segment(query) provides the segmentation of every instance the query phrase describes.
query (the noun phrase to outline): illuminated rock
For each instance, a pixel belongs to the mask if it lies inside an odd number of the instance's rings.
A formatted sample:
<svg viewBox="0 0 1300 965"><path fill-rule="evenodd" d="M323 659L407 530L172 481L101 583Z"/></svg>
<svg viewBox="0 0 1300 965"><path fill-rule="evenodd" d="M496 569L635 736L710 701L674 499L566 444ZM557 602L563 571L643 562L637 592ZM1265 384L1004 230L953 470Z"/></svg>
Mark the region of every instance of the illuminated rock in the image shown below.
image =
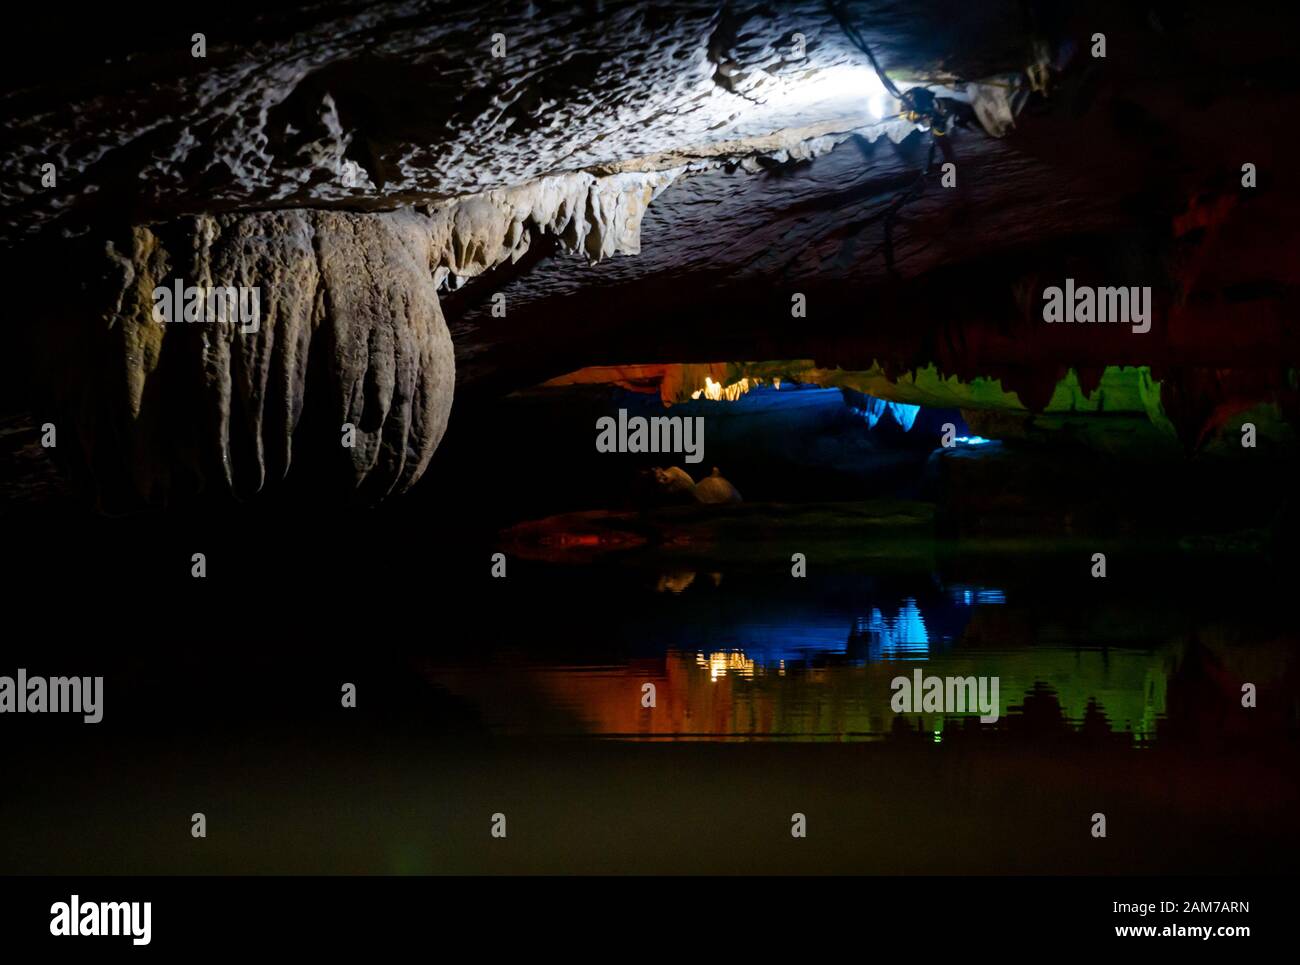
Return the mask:
<svg viewBox="0 0 1300 965"><path fill-rule="evenodd" d="M53 319L42 329L43 403L53 420L69 427L60 453L90 485L105 510L174 503L192 497L245 499L282 481L301 460L311 465L310 491L332 499L372 501L409 487L423 472L446 427L454 385L453 352L429 268L431 253L427 223L408 213L363 215L323 212L281 212L238 216L205 216L154 228L138 228L82 266L103 284L51 306ZM153 317L153 290L177 276L209 283L257 286L262 316L255 332L227 323L161 323Z"/></svg>
<svg viewBox="0 0 1300 965"><path fill-rule="evenodd" d="M694 490L697 501L707 504L713 504L736 503L742 501L739 492L720 473L716 466L710 475L697 483Z"/></svg>

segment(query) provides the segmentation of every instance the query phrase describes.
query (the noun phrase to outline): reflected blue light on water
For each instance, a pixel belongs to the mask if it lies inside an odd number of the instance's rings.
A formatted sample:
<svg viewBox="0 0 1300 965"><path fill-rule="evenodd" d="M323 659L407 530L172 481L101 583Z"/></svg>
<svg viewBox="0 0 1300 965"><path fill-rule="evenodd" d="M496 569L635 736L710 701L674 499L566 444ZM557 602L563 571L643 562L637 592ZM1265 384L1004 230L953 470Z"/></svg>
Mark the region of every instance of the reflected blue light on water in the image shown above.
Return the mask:
<svg viewBox="0 0 1300 965"><path fill-rule="evenodd" d="M860 637L865 635L870 661L887 660L925 659L929 653L930 641L924 618L915 601L908 599L892 618L884 615L879 609L873 609L869 618L859 621L853 633Z"/></svg>
<svg viewBox="0 0 1300 965"><path fill-rule="evenodd" d="M668 642L664 645L699 653L744 652L757 668L808 665L829 661L839 664L862 665L871 663L927 659L935 652L946 650L960 636L976 607L1003 604L1007 598L1001 589L969 586L954 586L928 603L910 596L894 604L880 603L860 613L804 612L784 620L765 614L764 620L737 620L723 633L707 633Z"/></svg>
<svg viewBox="0 0 1300 965"><path fill-rule="evenodd" d="M949 598L952 602L966 606L983 605L1002 605L1006 603L1006 597L1004 591L994 588L983 588L961 585L955 585L948 588Z"/></svg>

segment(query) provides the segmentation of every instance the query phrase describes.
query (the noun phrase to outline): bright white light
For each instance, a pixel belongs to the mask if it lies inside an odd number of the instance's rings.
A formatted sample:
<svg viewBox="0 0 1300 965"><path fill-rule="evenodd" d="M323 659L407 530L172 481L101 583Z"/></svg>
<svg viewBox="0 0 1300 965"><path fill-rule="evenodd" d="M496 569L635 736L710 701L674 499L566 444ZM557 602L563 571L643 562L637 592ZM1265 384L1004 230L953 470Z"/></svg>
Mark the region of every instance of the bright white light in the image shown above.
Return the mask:
<svg viewBox="0 0 1300 965"><path fill-rule="evenodd" d="M877 121L897 112L896 102L889 94L872 68L862 65L838 65L813 71L796 80L787 82L782 93L771 98L772 106L806 109L819 104L835 105L835 113L854 113L860 111Z"/></svg>

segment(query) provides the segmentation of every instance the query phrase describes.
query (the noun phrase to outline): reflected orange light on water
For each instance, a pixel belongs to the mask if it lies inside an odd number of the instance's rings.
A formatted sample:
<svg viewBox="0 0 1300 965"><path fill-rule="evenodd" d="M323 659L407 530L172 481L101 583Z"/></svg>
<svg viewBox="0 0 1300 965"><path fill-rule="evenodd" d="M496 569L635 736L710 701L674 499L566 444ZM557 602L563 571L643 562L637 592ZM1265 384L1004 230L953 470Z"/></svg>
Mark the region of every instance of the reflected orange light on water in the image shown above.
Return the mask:
<svg viewBox="0 0 1300 965"><path fill-rule="evenodd" d="M696 655L696 665L702 667L707 667L710 673L711 680L716 681L730 672L734 672L746 677L754 677L756 669L756 663L751 659L747 658L743 652L737 651L727 651Z"/></svg>

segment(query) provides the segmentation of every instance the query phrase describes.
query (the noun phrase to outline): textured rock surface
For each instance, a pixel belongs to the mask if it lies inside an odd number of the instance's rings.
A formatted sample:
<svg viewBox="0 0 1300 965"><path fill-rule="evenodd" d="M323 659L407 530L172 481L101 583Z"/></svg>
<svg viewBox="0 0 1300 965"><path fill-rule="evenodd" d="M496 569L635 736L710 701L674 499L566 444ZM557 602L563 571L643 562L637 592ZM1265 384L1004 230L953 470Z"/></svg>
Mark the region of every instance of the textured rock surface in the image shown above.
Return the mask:
<svg viewBox="0 0 1300 965"><path fill-rule="evenodd" d="M281 212L256 215L205 216L133 232L104 246L98 273L103 285L59 306L57 321L44 330L47 402L57 421L75 429L75 457L106 508L171 502L196 494L246 497L284 477L306 449L315 489L375 499L410 486L424 470L446 426L453 394L454 358L429 267L430 237L426 220L408 213L361 215L325 212ZM177 278L189 285L246 285L260 288L261 320L255 333L231 322L155 321L153 289ZM341 444L345 423L356 427L354 447Z"/></svg>
<svg viewBox="0 0 1300 965"><path fill-rule="evenodd" d="M940 159L957 164L953 190L926 179L922 193L895 218L895 204L926 164L926 140L894 110L824 2L756 3L453 4L338 2L271 11L238 1L203 17L145 4L124 33L110 9L66 25L57 9L26 11L0 57L0 243L14 247L12 288L54 289L40 304L42 352L17 364L75 421L81 466L111 502L217 492L246 496L288 475L371 500L411 485L442 431L440 314L455 344L457 393L467 404L590 366L810 358L819 370L867 371L877 364L890 386L927 367L964 384L994 383L1029 412L1041 412L1071 370L1088 389L1108 366L1146 367L1162 385L1161 410L1187 447L1258 406L1296 421L1296 198L1278 174L1288 162L1274 130L1297 104L1285 63L1293 33L1272 9L1199 3L1149 10L1106 0L1081 5L851 2L844 7L899 83L931 82L958 97L995 89L976 82L1024 70L1040 40L1062 66L1048 93L991 137L977 124L951 132ZM267 324L257 336L156 330L142 315L152 283L183 269L194 279L262 287ZM1065 275L1152 286L1157 314L1152 332L1046 330L1033 311L1037 291ZM1111 43L1104 62L1089 57L1080 42L1103 27ZM338 446L339 423L353 416L362 432L355 452ZM29 280L27 250L39 247L49 274ZM1259 167L1258 188L1240 188L1243 160ZM190 56L194 30L206 31L208 57ZM791 318L791 293L807 296L808 316ZM506 56L492 57L493 34L504 37ZM41 183L42 164L54 165L56 184ZM63 58L43 54L56 34Z"/></svg>
<svg viewBox="0 0 1300 965"><path fill-rule="evenodd" d="M0 101L2 235L15 236L51 225L79 232L89 217L114 208L148 220L176 213L255 206L376 208L468 195L564 172L673 167L693 158L737 152L734 143L837 120L839 131L863 125L864 65L820 0L773 5L692 0L669 3L335 3L277 9L236 1L201 17L165 7L137 10L133 34L120 40L121 30L97 31L93 15L76 22L30 10L32 37L17 31L3 69L14 89ZM852 5L888 64L922 66L975 78L1019 63L1017 5L1006 1L992 14L952 2L929 14L879 2ZM38 169L47 160L60 168L57 188L41 188ZM57 36L63 56L54 61L42 55L44 34ZM205 30L207 57L191 57L191 35ZM805 37L806 57L793 55L794 33ZM497 33L505 40L505 57L491 55ZM972 43L964 54L952 40L962 34Z"/></svg>
<svg viewBox="0 0 1300 965"><path fill-rule="evenodd" d="M651 471L657 497L661 502L682 504L692 502L695 497L695 482L681 467L671 466L667 468L654 467Z"/></svg>
<svg viewBox="0 0 1300 965"><path fill-rule="evenodd" d="M675 172L565 175L443 203L393 212L286 211L194 217L136 229L97 248L83 242L77 269L103 282L58 306L59 321L44 333L40 357L50 364L40 381L51 418L76 427L79 469L100 488L105 506L163 503L201 492L247 497L286 477L295 463L295 446L316 480L314 487L374 501L407 488L421 476L446 427L454 385L454 359L437 292L526 255L533 238L544 234L557 249L594 261L639 251L639 226L647 206ZM262 314L256 329L236 322L160 322L153 317L155 288L170 289L178 279L187 286L256 288ZM355 445L341 444L346 425L355 426Z"/></svg>
<svg viewBox="0 0 1300 965"><path fill-rule="evenodd" d="M460 199L426 206L431 243L435 255L432 266L438 284L458 288L466 281L507 261L515 263L527 253L533 238L544 233L566 254L583 256L590 265L618 254L633 255L640 253L640 226L650 202L683 171L679 168L666 171L616 174L602 177L581 173L549 177L511 188L498 189Z"/></svg>
<svg viewBox="0 0 1300 965"><path fill-rule="evenodd" d="M739 493L729 481L722 477L718 469L714 468L710 475L699 481L695 487L695 496L698 502L706 504L715 504L736 503L742 501Z"/></svg>

